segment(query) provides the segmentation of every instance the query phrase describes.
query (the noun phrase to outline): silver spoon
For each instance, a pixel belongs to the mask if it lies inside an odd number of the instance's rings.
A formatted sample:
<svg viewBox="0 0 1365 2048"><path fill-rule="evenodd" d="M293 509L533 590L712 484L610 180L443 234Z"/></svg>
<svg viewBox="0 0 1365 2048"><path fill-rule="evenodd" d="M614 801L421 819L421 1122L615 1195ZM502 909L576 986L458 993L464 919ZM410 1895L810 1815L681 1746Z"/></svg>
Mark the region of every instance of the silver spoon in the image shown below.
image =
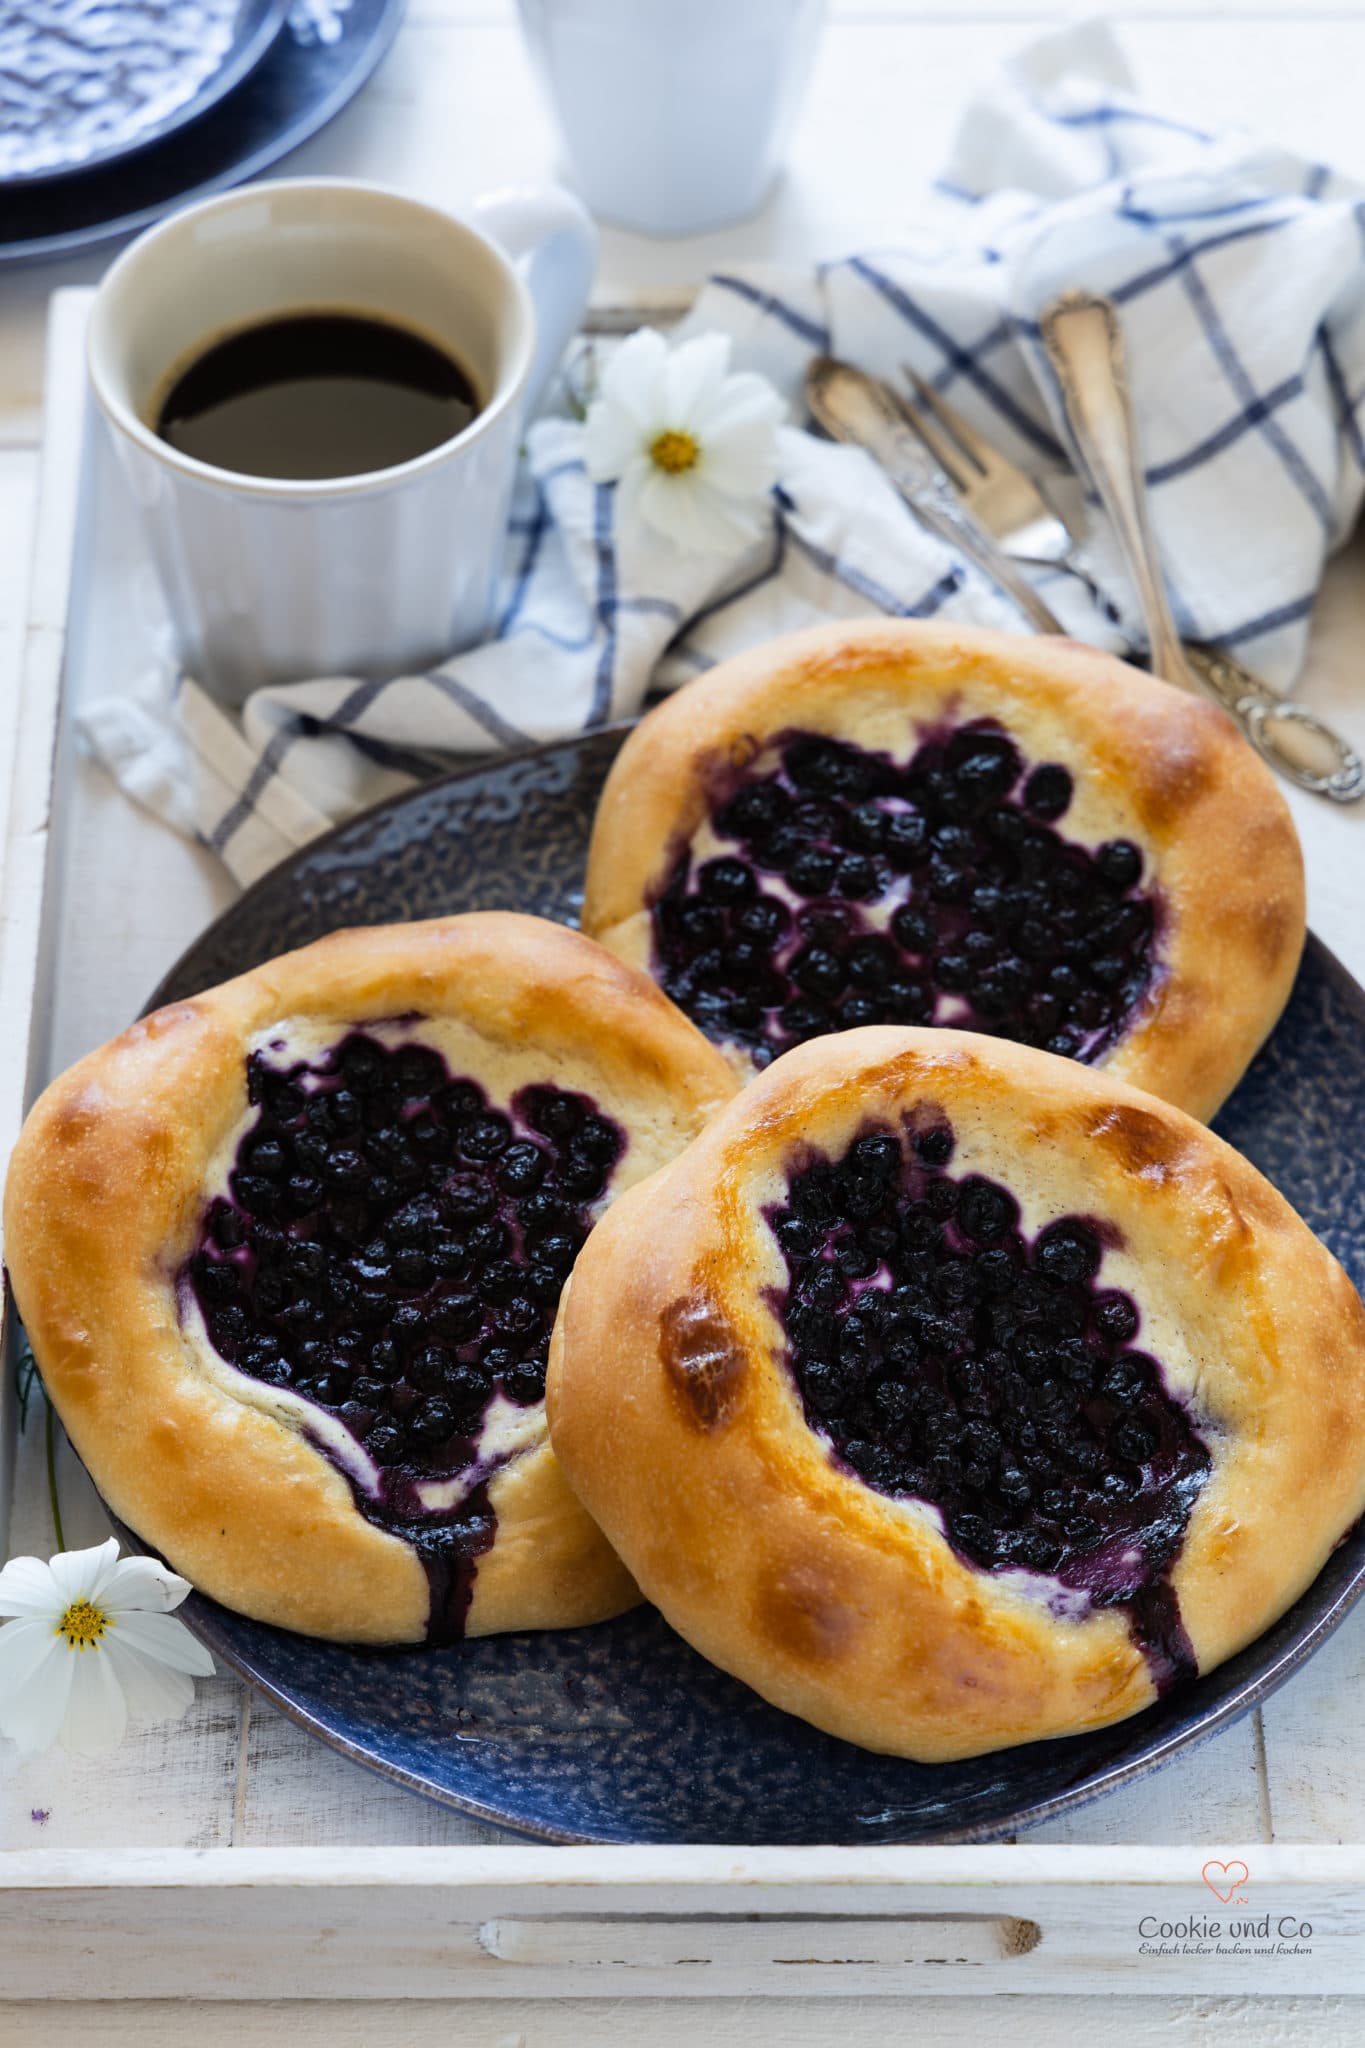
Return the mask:
<svg viewBox="0 0 1365 2048"><path fill-rule="evenodd" d="M1169 682L1213 696L1230 714L1269 765L1301 787L1343 804L1365 796L1365 761L1347 741L1304 707L1278 699L1254 674L1220 648L1182 644L1171 613L1152 535L1127 378L1122 332L1113 302L1077 289L1063 294L1044 311L1040 324L1044 346L1059 381L1068 424L1113 527L1136 590L1147 630L1153 672Z"/></svg>

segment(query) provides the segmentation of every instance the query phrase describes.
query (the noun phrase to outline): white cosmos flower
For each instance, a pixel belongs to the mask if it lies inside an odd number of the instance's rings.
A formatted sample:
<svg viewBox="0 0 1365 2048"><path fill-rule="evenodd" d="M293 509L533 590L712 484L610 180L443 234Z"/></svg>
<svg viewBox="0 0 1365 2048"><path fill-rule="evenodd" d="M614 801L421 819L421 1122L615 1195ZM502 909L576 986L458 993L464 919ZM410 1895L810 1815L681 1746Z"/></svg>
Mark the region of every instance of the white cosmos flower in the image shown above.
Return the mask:
<svg viewBox="0 0 1365 2048"><path fill-rule="evenodd" d="M73 1753L92 1756L112 1748L122 1739L129 1718L146 1721L179 1720L193 1699L193 1677L213 1675L211 1655L171 1613L191 1591L188 1582L149 1557L119 1558L116 1539L88 1549L61 1552L46 1563L35 1557L15 1557L0 1572L0 1617L15 1617L0 1628L0 1732L29 1752L45 1749L57 1738Z"/></svg>
<svg viewBox="0 0 1365 2048"><path fill-rule="evenodd" d="M586 418L584 448L586 467L593 482L617 482L621 516L639 519L691 553L725 553L759 538L770 513L770 494L778 474L778 430L786 408L769 381L752 372L729 373L730 339L717 333L702 334L672 349L655 330L643 329L630 336L610 358Z"/></svg>

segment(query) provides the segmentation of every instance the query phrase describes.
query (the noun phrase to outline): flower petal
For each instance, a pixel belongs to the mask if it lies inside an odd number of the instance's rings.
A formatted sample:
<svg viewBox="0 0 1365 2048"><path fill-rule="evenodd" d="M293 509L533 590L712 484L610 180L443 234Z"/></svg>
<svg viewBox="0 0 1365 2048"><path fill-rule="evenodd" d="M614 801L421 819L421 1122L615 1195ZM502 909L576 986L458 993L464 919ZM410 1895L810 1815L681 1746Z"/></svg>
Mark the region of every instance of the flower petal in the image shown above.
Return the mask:
<svg viewBox="0 0 1365 2048"><path fill-rule="evenodd" d="M704 519L695 509L693 489L682 479L651 468L647 474L635 481L623 508L624 516L637 518L654 532L665 537L687 551L710 552L710 535Z"/></svg>
<svg viewBox="0 0 1365 2048"><path fill-rule="evenodd" d="M50 1568L59 1596L58 1615L73 1602L80 1599L97 1601L117 1562L119 1549L117 1540L111 1537L102 1544L85 1549L65 1551L57 1554L50 1561Z"/></svg>
<svg viewBox="0 0 1365 2048"><path fill-rule="evenodd" d="M623 472L616 488L613 519L618 541L641 519L640 495L646 481L659 473L647 457L640 456L632 459Z"/></svg>
<svg viewBox="0 0 1365 2048"><path fill-rule="evenodd" d="M672 477L655 470L640 486L638 500L640 516L655 529L689 552L711 555L738 553L756 537L757 523L752 517L746 520L735 505L709 489L695 472Z"/></svg>
<svg viewBox="0 0 1365 2048"><path fill-rule="evenodd" d="M62 1612L66 1603L62 1601L49 1565L37 1557L15 1556L0 1571L0 1616L46 1614L54 1618Z"/></svg>
<svg viewBox="0 0 1365 2048"><path fill-rule="evenodd" d="M131 1610L147 1610L157 1614L166 1614L181 1604L191 1590L190 1583L154 1558L137 1556L118 1560L104 1587L100 1603L107 1613L114 1615Z"/></svg>
<svg viewBox="0 0 1365 2048"><path fill-rule="evenodd" d="M646 445L642 429L633 415L599 397L590 406L583 431L584 462L589 476L594 482L610 482L619 478L627 464Z"/></svg>
<svg viewBox="0 0 1365 2048"><path fill-rule="evenodd" d="M70 1654L67 1645L58 1634L51 1617L29 1617L12 1622L0 1630L0 1705L26 1687L48 1658L59 1650L64 1654Z"/></svg>
<svg viewBox="0 0 1365 2048"><path fill-rule="evenodd" d="M699 335L676 348L668 359L666 370L666 423L675 429L692 431L700 441L705 439L708 417L718 400L725 382L731 353L729 336L713 332Z"/></svg>
<svg viewBox="0 0 1365 2048"><path fill-rule="evenodd" d="M701 474L709 485L732 496L764 496L778 479L780 465L777 433L771 424L762 421L732 429L725 435L707 442L700 466Z"/></svg>
<svg viewBox="0 0 1365 2048"><path fill-rule="evenodd" d="M187 1673L151 1659L111 1637L101 1653L109 1656L112 1668L122 1688L129 1718L140 1723L181 1719L193 1701L195 1689L193 1678Z"/></svg>
<svg viewBox="0 0 1365 2048"><path fill-rule="evenodd" d="M750 372L739 372L729 377L708 408L703 427L708 439L730 431L734 427L762 421L772 427L779 425L786 417L786 405L774 388L763 376Z"/></svg>
<svg viewBox="0 0 1365 2048"><path fill-rule="evenodd" d="M68 1661L75 1667L61 1733L62 1745L72 1754L89 1757L105 1753L122 1741L127 1725L127 1702L113 1662L101 1648L71 1655Z"/></svg>
<svg viewBox="0 0 1365 2048"><path fill-rule="evenodd" d="M664 383L669 357L668 343L655 329L643 328L628 337L612 355L603 373L600 387L601 397L614 407L624 411L644 433L663 424Z"/></svg>
<svg viewBox="0 0 1365 2048"><path fill-rule="evenodd" d="M68 1650L59 1637L49 1634L50 1654L28 1672L21 1688L0 1699L0 1733L17 1743L21 1750L32 1753L47 1749L57 1738L65 1718L78 1656Z"/></svg>
<svg viewBox="0 0 1365 2048"><path fill-rule="evenodd" d="M184 1623L169 1615L140 1612L126 1612L118 1616L108 1641L116 1639L130 1649L180 1671L206 1677L214 1676L215 1667L210 1653L192 1634Z"/></svg>

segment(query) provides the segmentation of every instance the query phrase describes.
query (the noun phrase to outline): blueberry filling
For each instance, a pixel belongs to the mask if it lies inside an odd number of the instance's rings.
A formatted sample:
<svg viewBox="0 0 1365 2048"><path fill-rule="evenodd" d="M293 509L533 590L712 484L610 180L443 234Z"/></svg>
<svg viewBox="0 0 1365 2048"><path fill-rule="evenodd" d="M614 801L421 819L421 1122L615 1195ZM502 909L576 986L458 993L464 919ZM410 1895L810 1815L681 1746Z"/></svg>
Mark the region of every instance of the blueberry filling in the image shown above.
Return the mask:
<svg viewBox="0 0 1365 2048"><path fill-rule="evenodd" d="M1072 801L1072 778L1059 763L1026 766L1013 740L994 723L979 721L924 740L907 765L830 738L799 732L778 741L763 763L717 789L710 822L725 850L699 861L685 850L652 910L657 973L667 991L713 1039L741 1044L761 1066L791 1045L827 1032L870 1023L957 1025L1093 1062L1113 1044L1152 980L1156 898L1142 889L1143 855L1122 838L1089 850L1053 829Z"/></svg>
<svg viewBox="0 0 1365 2048"><path fill-rule="evenodd" d="M626 1144L625 1133L586 1096L546 1085L524 1087L503 1111L470 1079L453 1077L441 1055L418 1042L392 1046L356 1031L318 1058L279 1066L257 1051L247 1060L248 1096L256 1114L239 1144L227 1194L210 1202L197 1247L180 1277L193 1293L214 1349L238 1371L311 1402L363 1446L379 1475L375 1489L352 1482L360 1512L415 1544L432 1584L430 1640L454 1640L462 1633L478 1559L496 1533L477 1438L496 1394L521 1407L540 1402L558 1296ZM462 1474L472 1483L452 1505L432 1505L429 1496Z"/></svg>
<svg viewBox="0 0 1365 2048"><path fill-rule="evenodd" d="M1105 1226L1071 1216L1050 1222L1030 1240L1020 1231L1018 1203L1005 1187L976 1174L950 1175L953 1133L942 1117L929 1117L902 1137L880 1126L867 1129L838 1161L809 1156L789 1180L786 1202L767 1213L787 1267L788 1285L774 1300L808 1424L866 1484L889 1495L914 1497L938 1507L952 1547L982 1571L1021 1569L1050 1577L1096 1605L1124 1607L1160 1692L1195 1669L1168 1576L1212 1461L1185 1407L1167 1391L1158 1361L1133 1347L1141 1317L1130 1295L1102 1285Z"/></svg>

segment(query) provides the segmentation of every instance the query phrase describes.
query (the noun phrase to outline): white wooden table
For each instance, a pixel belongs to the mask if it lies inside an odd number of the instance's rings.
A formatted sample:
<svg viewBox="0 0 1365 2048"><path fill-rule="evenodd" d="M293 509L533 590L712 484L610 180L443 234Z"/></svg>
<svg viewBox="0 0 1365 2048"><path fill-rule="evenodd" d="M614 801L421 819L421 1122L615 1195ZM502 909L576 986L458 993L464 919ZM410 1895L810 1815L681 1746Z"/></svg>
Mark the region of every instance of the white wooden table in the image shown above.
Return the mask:
<svg viewBox="0 0 1365 2048"><path fill-rule="evenodd" d="M829 253L894 237L941 156L962 97L1008 50L1055 20L1018 0L837 0L785 184L758 220L705 240L658 243L607 231L600 284L606 297L650 285L691 285L722 260ZM182 1726L134 1734L111 1760L82 1765L57 1752L22 1766L0 1745L0 1848L177 1850L491 1843L505 1838L390 1787L329 1754L231 1678L206 1683ZM1114 2021L1100 2001L921 1999L910 2008L855 1997L814 2001L717 1999L703 2005L550 2001L369 2006L109 2003L81 2016L89 2040L264 2043L287 2028L298 2043L426 2043L533 2044L695 2041L872 2042L913 2026L923 2044L960 2040L984 2022L1020 2044L1087 2037ZM1028 1843L1201 1845L1190 1866L1244 1844L1365 1842L1365 1787L1356 1740L1365 1671L1365 1614L1360 1614L1267 1710L1142 1785L1028 1837ZM284 168L368 176L455 206L484 187L553 170L552 146L530 84L508 0L414 0L393 53L359 101ZM1111 6L1145 89L1164 106L1211 123L1240 121L1365 176L1357 83L1365 72L1365 12L1348 0L1207 0L1196 12L1173 0ZM216 864L135 810L91 764L77 762L67 894L57 907L60 971L50 1037L55 1068L121 1027L183 946L228 899L230 886ZM13 686L33 525L45 299L58 284L95 282L109 257L98 255L0 277L0 695ZM1298 2037L1343 2044L1365 2033L1362 2007L1302 1998L1249 2008L1237 2000L1143 1998L1126 2008L1123 2039L1184 2044L1234 2026L1239 2048ZM1295 806L1308 853L1312 923L1365 981L1365 809L1341 814L1304 797ZM1365 563L1355 549L1334 567L1320 609L1304 699L1365 741ZM0 1981L0 2042L34 2045L73 2039L69 1983L52 1985L53 2003L8 2003ZM47 1542L42 1465L31 1436L21 1460L14 1532L36 1547ZM62 1477L69 1543L101 1534L99 1510L71 1468Z"/></svg>

